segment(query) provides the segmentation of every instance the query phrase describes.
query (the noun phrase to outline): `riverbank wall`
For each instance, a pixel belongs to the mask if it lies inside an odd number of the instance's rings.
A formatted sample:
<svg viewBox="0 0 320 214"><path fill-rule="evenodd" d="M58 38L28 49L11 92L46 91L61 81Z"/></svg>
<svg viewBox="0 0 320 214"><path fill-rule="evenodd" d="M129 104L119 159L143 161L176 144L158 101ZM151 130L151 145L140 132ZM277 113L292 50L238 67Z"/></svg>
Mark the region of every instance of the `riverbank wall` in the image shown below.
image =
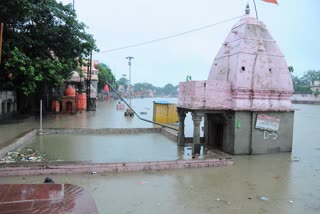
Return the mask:
<svg viewBox="0 0 320 214"><path fill-rule="evenodd" d="M292 103L299 104L315 104L320 105L320 96L316 96L311 94L294 94L291 98Z"/></svg>

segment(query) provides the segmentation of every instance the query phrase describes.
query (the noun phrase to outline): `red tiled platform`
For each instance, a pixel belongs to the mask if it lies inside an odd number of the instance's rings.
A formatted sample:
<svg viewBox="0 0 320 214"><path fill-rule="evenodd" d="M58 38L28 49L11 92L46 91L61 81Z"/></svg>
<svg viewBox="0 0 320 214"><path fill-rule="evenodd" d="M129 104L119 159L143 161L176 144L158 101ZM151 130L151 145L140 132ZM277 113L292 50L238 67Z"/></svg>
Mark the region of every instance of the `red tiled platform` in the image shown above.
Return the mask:
<svg viewBox="0 0 320 214"><path fill-rule="evenodd" d="M28 214L35 213L50 213L54 214L67 213L98 213L94 200L85 190L78 186L71 184L5 184L0 186L0 213L9 213L7 214L20 213Z"/></svg>

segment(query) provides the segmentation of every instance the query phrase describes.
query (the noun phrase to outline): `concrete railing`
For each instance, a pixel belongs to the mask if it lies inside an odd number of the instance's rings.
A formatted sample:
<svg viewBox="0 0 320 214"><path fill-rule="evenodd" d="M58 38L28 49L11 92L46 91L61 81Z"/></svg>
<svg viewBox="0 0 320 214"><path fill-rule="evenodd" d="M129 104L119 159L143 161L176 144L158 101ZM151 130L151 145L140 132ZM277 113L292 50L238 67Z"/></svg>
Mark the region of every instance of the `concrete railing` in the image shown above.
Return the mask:
<svg viewBox="0 0 320 214"><path fill-rule="evenodd" d="M320 94L319 96L315 96L311 94L295 94L291 97L291 101L294 103L309 104L320 104Z"/></svg>

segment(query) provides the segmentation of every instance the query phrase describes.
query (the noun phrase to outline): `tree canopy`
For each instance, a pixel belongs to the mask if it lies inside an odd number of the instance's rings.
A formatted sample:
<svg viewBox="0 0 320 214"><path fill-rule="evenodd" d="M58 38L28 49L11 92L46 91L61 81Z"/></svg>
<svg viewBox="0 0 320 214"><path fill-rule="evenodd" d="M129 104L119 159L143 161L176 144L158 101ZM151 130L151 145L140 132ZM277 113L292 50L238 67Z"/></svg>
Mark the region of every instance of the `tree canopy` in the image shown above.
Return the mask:
<svg viewBox="0 0 320 214"><path fill-rule="evenodd" d="M129 83L129 80L124 77L121 77L117 82L118 85L123 85L125 88L126 90Z"/></svg>
<svg viewBox="0 0 320 214"><path fill-rule="evenodd" d="M312 92L311 87L314 83L314 81L318 80L319 82L320 78L320 70L316 71L317 70L309 70L300 78L296 76L292 75L293 84L294 88L294 93L300 94L311 94Z"/></svg>
<svg viewBox="0 0 320 214"><path fill-rule="evenodd" d="M163 87L157 87L152 85L152 84L144 82L145 83L138 83L134 84L134 92L137 93L142 94L142 95L147 93L148 91L152 91L157 96L167 96L176 97L178 94L178 90L177 92L178 86L174 86L171 84L167 84Z"/></svg>
<svg viewBox="0 0 320 214"><path fill-rule="evenodd" d="M87 57L92 50L96 50L95 42L92 36L85 31L86 27L84 23L78 21L75 13L71 5L64 5L54 0L12 0L8 1L1 1L0 6L0 22L4 22L2 61L0 75L0 88L19 91L25 95L29 95L41 90L44 86L49 87L57 87L66 79L70 77L72 71L77 69L83 58Z"/></svg>
<svg viewBox="0 0 320 214"><path fill-rule="evenodd" d="M98 75L98 91L100 91L104 89L104 87L107 83L111 84L112 87L117 88L117 84L116 79L111 70L106 64L102 63L100 63L98 70L99 70Z"/></svg>

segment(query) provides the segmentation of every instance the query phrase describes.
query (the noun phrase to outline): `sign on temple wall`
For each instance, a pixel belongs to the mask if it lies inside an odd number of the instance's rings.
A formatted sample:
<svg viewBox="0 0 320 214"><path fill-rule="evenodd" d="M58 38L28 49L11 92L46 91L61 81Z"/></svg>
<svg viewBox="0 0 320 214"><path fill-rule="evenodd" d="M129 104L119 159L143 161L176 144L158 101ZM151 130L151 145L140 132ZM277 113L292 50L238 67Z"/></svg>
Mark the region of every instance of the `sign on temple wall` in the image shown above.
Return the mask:
<svg viewBox="0 0 320 214"><path fill-rule="evenodd" d="M259 114L258 113L257 118L255 128L264 130L273 131L278 131L279 127L280 119L278 118L272 117L267 115Z"/></svg>

